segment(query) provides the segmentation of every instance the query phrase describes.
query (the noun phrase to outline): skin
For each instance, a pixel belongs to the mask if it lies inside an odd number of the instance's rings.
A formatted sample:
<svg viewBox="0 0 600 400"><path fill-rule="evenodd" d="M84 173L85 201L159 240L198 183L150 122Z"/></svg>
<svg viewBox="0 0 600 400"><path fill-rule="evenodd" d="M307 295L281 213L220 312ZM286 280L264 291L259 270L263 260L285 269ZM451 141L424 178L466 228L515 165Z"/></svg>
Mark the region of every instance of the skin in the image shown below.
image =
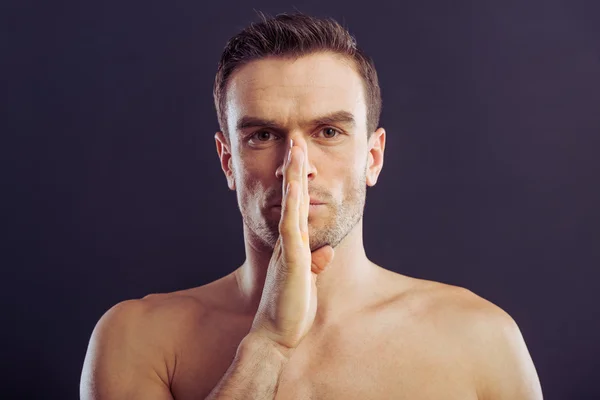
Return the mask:
<svg viewBox="0 0 600 400"><path fill-rule="evenodd" d="M203 286L172 293L152 295L118 304L99 320L88 349L81 386L82 393L102 392L105 398L130 390L147 391L138 398L159 399L196 399L206 397L230 365L239 343L249 331L260 300L267 268L278 234L280 211L270 206L281 201L283 164L291 139L307 153L308 194L326 203L308 214L308 223L311 252L329 243L335 250L334 260L317 279L318 303L313 327L292 354L281 376L276 399L538 399L542 398L538 377L518 327L509 314L466 289L407 277L376 265L367 258L362 241L362 219L367 186L375 186L383 165L386 131L379 127L367 141L366 110L362 80L348 61L333 54L319 53L292 60L269 58L249 63L234 73L227 94L227 124L230 132L229 139L220 131L215 136L217 151L229 188L235 191L243 221L246 261L227 276ZM342 110L352 114L355 124L332 123L324 126L310 123L318 116ZM235 128L244 115L275 121L278 127ZM102 388L94 382L111 382Z"/></svg>
<svg viewBox="0 0 600 400"><path fill-rule="evenodd" d="M361 80L355 71L345 62L336 57L320 55L292 61L260 60L239 70L230 84L227 104L230 141L220 132L216 135L217 149L230 189L235 190L243 220L246 260L235 273L245 302L251 312L256 310L261 296L267 268L277 238L280 209L274 210L269 204L281 199L281 186L284 157L289 149L289 139L308 153L308 194L327 204L309 215L308 223L311 252L328 243L335 249L335 257L328 270L318 281L318 305L316 322L325 323L332 318L338 318L365 300L356 296L356 304L348 301L348 293L365 294L365 283L372 279L376 267L366 257L362 237L362 218L367 187L375 184L382 168L385 143L385 129L379 128L367 143L366 120L366 108ZM283 132L266 131L259 127L235 131L238 120L247 115L277 121ZM315 118L336 111L346 111L354 115L355 125L343 124L322 127L310 123ZM248 135L255 135L249 142Z"/></svg>

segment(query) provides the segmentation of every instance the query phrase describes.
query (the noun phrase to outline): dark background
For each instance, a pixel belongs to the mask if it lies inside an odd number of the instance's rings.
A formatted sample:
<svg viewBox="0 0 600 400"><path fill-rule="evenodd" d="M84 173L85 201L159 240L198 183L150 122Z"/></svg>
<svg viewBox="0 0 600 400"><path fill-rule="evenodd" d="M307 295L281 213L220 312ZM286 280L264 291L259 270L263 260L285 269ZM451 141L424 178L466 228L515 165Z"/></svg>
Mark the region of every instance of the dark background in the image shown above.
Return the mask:
<svg viewBox="0 0 600 400"><path fill-rule="evenodd" d="M346 26L376 63L384 96L381 124L388 132L384 167L377 186L368 190L364 226L364 241L368 256L376 263L402 274L464 286L508 311L519 324L538 371L546 399L600 399L600 324L599 320L600 206L600 8L597 1L442 1L296 2L238 0L206 3L192 1L16 2L1 5L2 105L2 280L1 398L77 398L80 373L90 335L99 317L115 303L154 292L166 292L201 285L229 273L244 261L242 226L234 192L229 191L219 164L213 136L218 129L211 90L219 56L228 38L257 18L254 9L273 14L297 10L323 17L333 17Z"/></svg>

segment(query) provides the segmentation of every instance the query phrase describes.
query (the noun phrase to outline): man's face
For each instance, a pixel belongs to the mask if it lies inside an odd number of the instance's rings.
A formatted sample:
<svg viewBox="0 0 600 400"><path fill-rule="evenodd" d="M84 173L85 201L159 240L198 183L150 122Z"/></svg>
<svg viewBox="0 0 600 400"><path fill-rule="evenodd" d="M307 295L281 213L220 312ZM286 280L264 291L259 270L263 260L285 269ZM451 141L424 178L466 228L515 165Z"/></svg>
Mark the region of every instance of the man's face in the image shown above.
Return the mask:
<svg viewBox="0 0 600 400"><path fill-rule="evenodd" d="M287 155L290 139L307 150L309 163L307 167L308 179L308 192L311 197L325 204L310 210L308 222L311 252L327 244L335 247L362 218L366 192L366 168L367 156L366 107L362 80L349 61L329 53L319 53L292 60L270 58L251 62L234 73L230 82L227 97L227 122L230 134L231 160L230 188L236 190L239 208L250 233L272 250L279 236L278 227L281 215L281 207L272 207L281 204L284 160ZM320 118L339 112L345 113L347 120L314 122Z"/></svg>

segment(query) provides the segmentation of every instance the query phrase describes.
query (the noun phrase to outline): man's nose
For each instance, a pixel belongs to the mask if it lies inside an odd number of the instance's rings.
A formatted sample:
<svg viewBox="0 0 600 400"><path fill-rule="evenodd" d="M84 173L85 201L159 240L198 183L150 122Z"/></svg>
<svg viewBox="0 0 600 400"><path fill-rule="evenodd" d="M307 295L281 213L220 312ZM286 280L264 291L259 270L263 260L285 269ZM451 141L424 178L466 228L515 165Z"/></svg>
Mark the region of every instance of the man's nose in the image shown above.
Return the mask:
<svg viewBox="0 0 600 400"><path fill-rule="evenodd" d="M290 135L287 140L285 148L280 160L279 166L276 171L276 175L279 179L283 177L283 169L286 163L289 152L293 147L300 147L305 155L308 154L308 161L307 169L307 173L310 179L314 178L316 172L314 167L311 161L310 155L308 152L308 147L305 138L300 135Z"/></svg>

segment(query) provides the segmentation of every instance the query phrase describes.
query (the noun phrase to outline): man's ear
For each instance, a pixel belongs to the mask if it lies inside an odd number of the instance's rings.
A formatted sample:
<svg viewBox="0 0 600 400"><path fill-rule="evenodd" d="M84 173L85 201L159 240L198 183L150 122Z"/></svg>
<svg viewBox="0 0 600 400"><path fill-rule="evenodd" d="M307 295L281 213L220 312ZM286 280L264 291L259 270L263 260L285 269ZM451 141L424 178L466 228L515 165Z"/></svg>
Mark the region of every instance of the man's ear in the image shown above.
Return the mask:
<svg viewBox="0 0 600 400"><path fill-rule="evenodd" d="M366 176L366 181L368 186L374 186L383 167L384 153L386 138L386 133L383 128L379 128L374 132L372 134L368 146L370 147L368 156Z"/></svg>
<svg viewBox="0 0 600 400"><path fill-rule="evenodd" d="M235 191L236 188L235 185L234 173L232 165L231 148L230 143L227 137L219 130L215 135L215 139L217 151L220 161L222 169L226 177L229 189Z"/></svg>

